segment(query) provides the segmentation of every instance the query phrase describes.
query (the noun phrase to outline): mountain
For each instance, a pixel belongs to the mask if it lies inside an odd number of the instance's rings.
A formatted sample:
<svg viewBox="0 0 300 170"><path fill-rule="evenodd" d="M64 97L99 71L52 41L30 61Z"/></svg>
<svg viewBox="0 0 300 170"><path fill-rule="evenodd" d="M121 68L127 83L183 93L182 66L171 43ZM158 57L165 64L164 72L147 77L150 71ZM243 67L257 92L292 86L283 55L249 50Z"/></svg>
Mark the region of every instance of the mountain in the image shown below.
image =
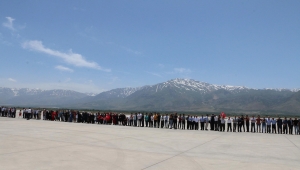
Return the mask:
<svg viewBox="0 0 300 170"><path fill-rule="evenodd" d="M68 90L51 90L29 89L18 89L0 88L0 104L22 105L47 106L66 107L92 109L111 110L133 110L156 111L198 111L215 112L219 111L242 112L270 112L299 113L300 109L300 89L255 89L241 86L216 85L189 79L175 79L165 82L153 85L147 85L142 87L130 88L132 87L114 89L97 94L86 94Z"/></svg>
<svg viewBox="0 0 300 170"><path fill-rule="evenodd" d="M67 104L74 103L78 102L79 99L82 99L87 97L90 95L69 90L49 90L33 89L23 88L19 89L13 88L0 88L0 97L1 95L0 104L3 105L15 105L24 106L28 105L33 106L54 106Z"/></svg>

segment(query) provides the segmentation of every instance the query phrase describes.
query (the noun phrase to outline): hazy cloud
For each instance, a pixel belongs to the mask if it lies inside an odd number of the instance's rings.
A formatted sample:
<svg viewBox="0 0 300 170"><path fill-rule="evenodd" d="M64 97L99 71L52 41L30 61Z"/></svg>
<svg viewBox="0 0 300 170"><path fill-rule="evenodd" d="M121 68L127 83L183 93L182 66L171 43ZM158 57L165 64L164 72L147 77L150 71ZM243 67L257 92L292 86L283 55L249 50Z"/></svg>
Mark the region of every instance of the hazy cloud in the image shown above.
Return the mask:
<svg viewBox="0 0 300 170"><path fill-rule="evenodd" d="M15 29L13 25L13 22L15 19L11 17L6 17L7 21L2 24L3 26L9 29L14 31Z"/></svg>
<svg viewBox="0 0 300 170"><path fill-rule="evenodd" d="M75 72L73 70L67 67L66 67L59 65L54 68L62 71L73 72Z"/></svg>
<svg viewBox="0 0 300 170"><path fill-rule="evenodd" d="M174 68L174 72L177 73L183 74L187 74L193 72L189 69L183 68Z"/></svg>
<svg viewBox="0 0 300 170"><path fill-rule="evenodd" d="M136 55L141 55L142 53L138 51L134 50L131 49L123 46L120 47L122 48L126 51L130 53L132 53Z"/></svg>
<svg viewBox="0 0 300 170"><path fill-rule="evenodd" d="M31 50L40 52L53 56L63 59L66 63L79 67L85 67L100 70L108 72L109 72L112 70L103 68L100 66L95 62L91 62L86 60L81 54L73 53L70 49L68 53L66 53L54 50L44 47L43 43L41 41L33 40L31 41L27 41L22 44L22 46L23 48Z"/></svg>
<svg viewBox="0 0 300 170"><path fill-rule="evenodd" d="M149 72L146 73L153 75L154 76L160 77L164 77L163 76L157 73Z"/></svg>
<svg viewBox="0 0 300 170"><path fill-rule="evenodd" d="M12 78L8 78L9 81L14 82L18 82L16 80Z"/></svg>

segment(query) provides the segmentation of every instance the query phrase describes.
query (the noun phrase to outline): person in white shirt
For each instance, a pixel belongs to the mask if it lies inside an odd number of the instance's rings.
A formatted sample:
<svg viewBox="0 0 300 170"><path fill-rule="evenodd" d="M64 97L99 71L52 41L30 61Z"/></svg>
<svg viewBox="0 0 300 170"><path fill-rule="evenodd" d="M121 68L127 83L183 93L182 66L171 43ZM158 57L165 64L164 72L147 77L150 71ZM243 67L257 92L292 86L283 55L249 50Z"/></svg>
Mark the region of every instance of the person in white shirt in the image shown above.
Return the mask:
<svg viewBox="0 0 300 170"><path fill-rule="evenodd" d="M205 117L204 119L203 114L200 118L200 129L203 130L204 130Z"/></svg>
<svg viewBox="0 0 300 170"><path fill-rule="evenodd" d="M208 130L209 118L208 113L204 119L205 121L205 130Z"/></svg>
<svg viewBox="0 0 300 170"><path fill-rule="evenodd" d="M271 125L272 121L268 115L268 118L266 119L267 129L267 133L271 133Z"/></svg>
<svg viewBox="0 0 300 170"><path fill-rule="evenodd" d="M31 119L30 118L31 112L32 114L32 109L30 108L28 109L27 110L27 120Z"/></svg>
<svg viewBox="0 0 300 170"><path fill-rule="evenodd" d="M214 127L215 131L219 131L218 126L219 126L218 123L218 116L215 116L214 119L215 124L214 122L215 129Z"/></svg>
<svg viewBox="0 0 300 170"><path fill-rule="evenodd" d="M221 121L220 132L224 132L225 130L225 120L222 116L221 119Z"/></svg>
<svg viewBox="0 0 300 170"><path fill-rule="evenodd" d="M198 116L195 116L194 120L195 122L195 130L199 130L199 120Z"/></svg>
<svg viewBox="0 0 300 170"><path fill-rule="evenodd" d="M229 117L228 116L227 123L227 132L228 132L230 128L230 132L232 132L232 119Z"/></svg>
<svg viewBox="0 0 300 170"><path fill-rule="evenodd" d="M165 124L164 122L165 126L165 128L168 128L169 124L168 123L169 117L167 113L164 117Z"/></svg>

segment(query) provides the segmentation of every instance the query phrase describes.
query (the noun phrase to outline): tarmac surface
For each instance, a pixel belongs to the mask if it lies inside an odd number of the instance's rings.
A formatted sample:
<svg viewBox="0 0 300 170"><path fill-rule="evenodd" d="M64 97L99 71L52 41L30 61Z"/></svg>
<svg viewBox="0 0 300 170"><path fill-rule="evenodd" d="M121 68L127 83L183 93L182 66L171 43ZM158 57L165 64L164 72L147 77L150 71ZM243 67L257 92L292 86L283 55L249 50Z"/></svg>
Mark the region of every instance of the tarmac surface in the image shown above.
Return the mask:
<svg viewBox="0 0 300 170"><path fill-rule="evenodd" d="M227 132L205 131L176 130L139 127L131 127L75 123L55 122L39 120L27 120L20 118L4 118L0 117L0 170L14 170L18 169L27 170L59 169L63 170L70 169L74 170L93 169L128 169L132 170L145 169L182 169L195 169L199 170L214 169L220 169L224 170L231 169L260 169L285 170L289 169L300 170L300 135L286 135L254 133L239 133Z"/></svg>

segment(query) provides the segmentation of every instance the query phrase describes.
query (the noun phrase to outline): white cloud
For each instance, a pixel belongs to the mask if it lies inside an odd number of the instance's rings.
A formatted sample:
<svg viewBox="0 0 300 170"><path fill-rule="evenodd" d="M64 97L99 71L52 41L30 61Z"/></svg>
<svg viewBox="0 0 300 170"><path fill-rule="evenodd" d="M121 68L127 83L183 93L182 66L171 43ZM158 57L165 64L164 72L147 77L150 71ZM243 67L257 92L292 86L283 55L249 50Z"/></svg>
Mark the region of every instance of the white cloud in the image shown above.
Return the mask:
<svg viewBox="0 0 300 170"><path fill-rule="evenodd" d="M174 68L174 72L177 73L183 74L187 74L193 72L189 69L183 68Z"/></svg>
<svg viewBox="0 0 300 170"><path fill-rule="evenodd" d="M149 72L146 73L150 74L154 76L161 77L163 76L157 73Z"/></svg>
<svg viewBox="0 0 300 170"><path fill-rule="evenodd" d="M12 78L8 78L9 81L14 82L18 82L16 80Z"/></svg>
<svg viewBox="0 0 300 170"><path fill-rule="evenodd" d="M14 31L15 29L13 25L13 22L15 19L11 17L6 17L7 21L2 24L3 26L9 28L9 29Z"/></svg>
<svg viewBox="0 0 300 170"><path fill-rule="evenodd" d="M132 53L136 55L141 55L142 53L138 51L134 50L131 49L123 46L120 47L122 48L127 51L127 52Z"/></svg>
<svg viewBox="0 0 300 170"><path fill-rule="evenodd" d="M73 72L73 70L67 67L66 67L59 65L54 68L62 71Z"/></svg>
<svg viewBox="0 0 300 170"><path fill-rule="evenodd" d="M79 67L85 67L100 70L108 72L109 72L112 70L103 68L100 66L95 62L91 62L86 60L81 54L73 53L71 49L68 53L64 53L59 51L54 50L44 47L43 43L40 41L34 40L32 41L27 41L22 44L22 47L26 49L32 50L40 52L63 59L66 63Z"/></svg>
<svg viewBox="0 0 300 170"><path fill-rule="evenodd" d="M158 64L159 69L160 68L164 68L165 67L164 64Z"/></svg>

